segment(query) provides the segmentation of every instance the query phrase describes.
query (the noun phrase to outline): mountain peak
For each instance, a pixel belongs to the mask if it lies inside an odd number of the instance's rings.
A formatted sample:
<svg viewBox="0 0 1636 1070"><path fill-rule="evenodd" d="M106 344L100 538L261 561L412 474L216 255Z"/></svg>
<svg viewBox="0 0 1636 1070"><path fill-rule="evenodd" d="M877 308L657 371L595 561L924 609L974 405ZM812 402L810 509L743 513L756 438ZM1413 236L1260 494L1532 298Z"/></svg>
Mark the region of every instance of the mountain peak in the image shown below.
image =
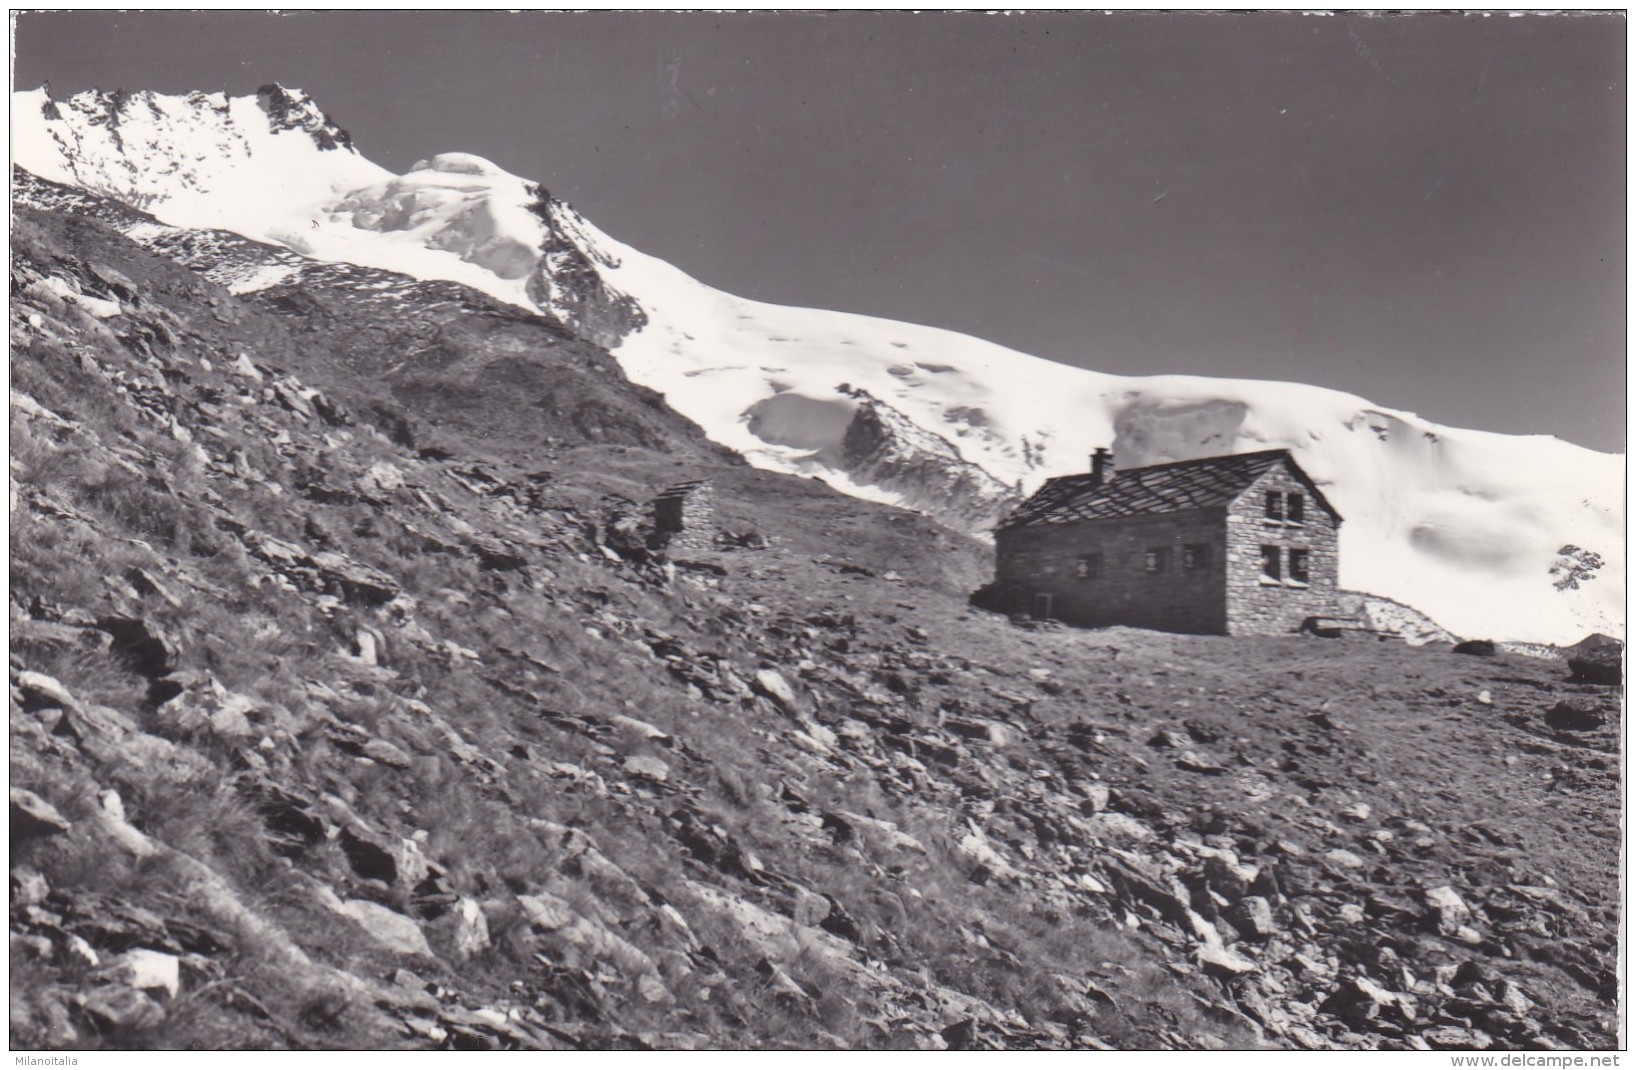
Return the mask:
<svg viewBox="0 0 1636 1070"><path fill-rule="evenodd" d="M277 83L270 83L259 87L256 96L258 105L268 116L271 130L275 133L285 130L303 130L310 134L319 148L325 151L344 149L355 152L351 135L335 123L327 113L323 112L305 91L285 87Z"/></svg>

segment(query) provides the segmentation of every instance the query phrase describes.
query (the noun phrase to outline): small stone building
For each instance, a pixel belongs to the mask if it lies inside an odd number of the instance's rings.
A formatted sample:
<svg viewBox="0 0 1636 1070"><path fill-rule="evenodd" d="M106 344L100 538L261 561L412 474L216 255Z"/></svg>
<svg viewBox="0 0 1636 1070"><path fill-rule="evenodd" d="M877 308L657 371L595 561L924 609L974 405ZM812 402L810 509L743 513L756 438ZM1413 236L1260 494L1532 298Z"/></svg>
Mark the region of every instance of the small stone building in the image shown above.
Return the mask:
<svg viewBox="0 0 1636 1070"><path fill-rule="evenodd" d="M996 579L987 600L1001 610L1083 626L1125 625L1176 632L1236 635L1272 635L1294 633L1310 620L1339 614L1337 538L1341 517L1285 449L1156 465L1116 472L1109 451L1098 450L1090 473L1050 479L996 530Z"/></svg>
<svg viewBox="0 0 1636 1070"><path fill-rule="evenodd" d="M673 485L662 492L653 502L653 522L654 542L674 553L678 551L707 551L713 549L715 540L714 517L714 490L709 480L694 480Z"/></svg>

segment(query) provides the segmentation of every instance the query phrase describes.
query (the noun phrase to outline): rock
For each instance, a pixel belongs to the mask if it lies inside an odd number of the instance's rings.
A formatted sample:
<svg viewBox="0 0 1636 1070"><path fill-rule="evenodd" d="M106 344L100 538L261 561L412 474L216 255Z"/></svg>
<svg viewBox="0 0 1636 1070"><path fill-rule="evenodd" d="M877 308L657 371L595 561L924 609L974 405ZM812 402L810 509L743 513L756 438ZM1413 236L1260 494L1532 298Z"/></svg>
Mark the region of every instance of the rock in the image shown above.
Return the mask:
<svg viewBox="0 0 1636 1070"><path fill-rule="evenodd" d="M425 991L428 987L424 978L410 970L397 967L390 975L388 979L395 985L418 992Z"/></svg>
<svg viewBox="0 0 1636 1070"><path fill-rule="evenodd" d="M974 830L963 837L959 843L958 848L966 857L978 864L978 872L973 874L972 879L982 884L990 876L1004 878L1019 877L1018 871L990 845L986 837L980 832Z"/></svg>
<svg viewBox="0 0 1636 1070"><path fill-rule="evenodd" d="M45 877L37 871L27 867L17 867L12 870L10 876L12 906L23 906L43 902L50 894L50 887Z"/></svg>
<svg viewBox="0 0 1636 1070"><path fill-rule="evenodd" d="M65 951L68 957L90 967L96 967L100 965L101 959L94 949L81 937L71 933L65 943Z"/></svg>
<svg viewBox="0 0 1636 1070"><path fill-rule="evenodd" d="M101 1031L152 1029L163 1023L166 1016L163 1007L141 991L124 985L113 985L94 989L75 1000L81 1009Z"/></svg>
<svg viewBox="0 0 1636 1070"><path fill-rule="evenodd" d="M651 1003L670 1003L673 998L669 990L657 973L649 972L640 975L637 980L637 990L640 997L645 1001Z"/></svg>
<svg viewBox="0 0 1636 1070"><path fill-rule="evenodd" d="M1366 977L1359 976L1345 983L1321 1004L1320 1009L1325 1013L1334 1015L1356 1027L1374 1030L1377 1020L1385 1018L1406 1024L1414 1020L1415 1008L1411 998L1382 987Z"/></svg>
<svg viewBox="0 0 1636 1070"><path fill-rule="evenodd" d="M10 789L10 838L14 842L63 834L73 827L52 805L33 792L26 789L14 787Z"/></svg>
<svg viewBox="0 0 1636 1070"><path fill-rule="evenodd" d="M394 859L397 869L397 880L406 887L416 888L432 874L432 863L426 856L418 840L407 838L398 838Z"/></svg>
<svg viewBox="0 0 1636 1070"><path fill-rule="evenodd" d="M1110 811L1097 814L1090 823L1093 827L1115 839L1144 840L1153 838L1155 834L1151 828L1137 819L1126 814Z"/></svg>
<svg viewBox="0 0 1636 1070"><path fill-rule="evenodd" d="M339 912L350 918L366 931L381 946L401 955L421 955L430 958L433 954L421 930L414 920L371 901L354 899L341 902Z"/></svg>
<svg viewBox="0 0 1636 1070"><path fill-rule="evenodd" d="M490 935L485 916L477 900L462 897L448 916L452 917L452 941L456 960L464 960L490 947Z"/></svg>
<svg viewBox="0 0 1636 1070"><path fill-rule="evenodd" d="M547 892L542 892L531 895L519 895L516 900L523 908L532 927L546 931L554 931L562 929L570 925L576 916L573 910L566 902Z"/></svg>
<svg viewBox="0 0 1636 1070"><path fill-rule="evenodd" d="M1572 682L1612 686L1619 686L1622 682L1622 666L1619 654L1598 653L1573 656L1568 659Z"/></svg>
<svg viewBox="0 0 1636 1070"><path fill-rule="evenodd" d="M1190 741L1189 737L1172 729L1160 729L1147 740L1147 745L1159 749L1176 749L1181 750L1187 748Z"/></svg>
<svg viewBox="0 0 1636 1070"><path fill-rule="evenodd" d="M1255 972L1259 968L1254 961L1238 953L1226 948L1205 943L1197 949L1197 957L1202 967L1207 971L1216 975L1231 978Z"/></svg>
<svg viewBox="0 0 1636 1070"><path fill-rule="evenodd" d="M139 595L157 598L172 609L182 609L182 601L158 578L138 564L134 564L124 572L124 578L128 579Z"/></svg>
<svg viewBox="0 0 1636 1070"><path fill-rule="evenodd" d="M669 734L649 723L626 715L615 714L609 719L615 724L637 734L640 738L658 743L667 746L671 744L672 738Z"/></svg>
<svg viewBox="0 0 1636 1070"><path fill-rule="evenodd" d="M360 750L362 756L395 768L406 769L412 765L412 758L396 745L384 739L372 738L363 744Z"/></svg>
<svg viewBox="0 0 1636 1070"><path fill-rule="evenodd" d="M1481 932L1471 925L1461 925L1456 928L1451 935L1452 939L1464 944L1475 947L1483 944L1483 938Z"/></svg>
<svg viewBox="0 0 1636 1070"><path fill-rule="evenodd" d="M366 493L371 491L388 492L399 489L404 485L405 479L403 471L386 461L378 461L358 478L357 485Z"/></svg>
<svg viewBox="0 0 1636 1070"><path fill-rule="evenodd" d="M1269 900L1261 896L1246 896L1230 907L1226 914L1227 920L1248 939L1263 940L1275 934L1277 930Z"/></svg>
<svg viewBox="0 0 1636 1070"><path fill-rule="evenodd" d="M313 567L317 568L327 582L338 584L347 598L367 605L384 605L397 597L401 590L396 580L385 573L333 552L323 551L311 555L310 561Z"/></svg>
<svg viewBox="0 0 1636 1070"><path fill-rule="evenodd" d="M1441 886L1425 890L1423 894L1428 910L1426 917L1435 927L1437 931L1445 935L1453 935L1471 919L1471 911L1454 889L1448 886Z"/></svg>
<svg viewBox="0 0 1636 1070"><path fill-rule="evenodd" d="M1480 1030L1463 1028L1456 1026L1436 1026L1425 1030L1419 1035L1436 1050L1487 1050L1493 1046L1493 1038Z"/></svg>
<svg viewBox="0 0 1636 1070"><path fill-rule="evenodd" d="M218 737L230 740L241 740L256 736L256 731L246 715L246 705L239 703L226 702L208 711L207 717L211 730ZM243 699L242 695L232 697Z"/></svg>
<svg viewBox="0 0 1636 1070"><path fill-rule="evenodd" d="M1227 767L1214 760L1201 755L1194 751L1186 750L1176 760L1176 764L1179 768L1208 775L1219 775L1227 771Z"/></svg>
<svg viewBox="0 0 1636 1070"><path fill-rule="evenodd" d="M234 361L228 365L229 369L238 374L259 382L263 380L263 376L260 370L253 365L245 353L240 352Z"/></svg>
<svg viewBox="0 0 1636 1070"><path fill-rule="evenodd" d="M1489 640L1467 640L1454 645L1452 653L1477 656L1494 656L1496 652L1496 644Z"/></svg>
<svg viewBox="0 0 1636 1070"><path fill-rule="evenodd" d="M1086 782L1081 785L1081 790L1087 801L1080 807L1093 815L1102 813L1107 810L1111 801L1111 789L1107 784L1096 782Z"/></svg>
<svg viewBox="0 0 1636 1070"><path fill-rule="evenodd" d="M1545 723L1551 728L1567 731L1587 731L1602 727L1606 724L1606 716L1600 711L1578 707L1566 702L1559 702L1545 714Z"/></svg>
<svg viewBox="0 0 1636 1070"><path fill-rule="evenodd" d="M357 875L366 879L379 880L389 885L397 883L399 879L397 852L394 847L372 835L352 827L343 827L339 836L340 847Z"/></svg>
<svg viewBox="0 0 1636 1070"><path fill-rule="evenodd" d="M669 776L670 766L662 760L648 755L634 755L626 758L623 767L627 774L661 783L665 782Z"/></svg>
<svg viewBox="0 0 1636 1070"><path fill-rule="evenodd" d="M754 690L773 700L787 711L794 710L797 704L797 698L792 688L780 673L772 669L760 669L754 674L752 686Z"/></svg>
<svg viewBox="0 0 1636 1070"><path fill-rule="evenodd" d="M1340 848L1336 848L1325 853L1323 857L1338 867L1346 869L1363 869L1366 863L1363 858L1348 850Z"/></svg>
<svg viewBox="0 0 1636 1070"><path fill-rule="evenodd" d="M146 991L162 990L171 998L178 996L180 985L180 959L175 955L150 949L138 948L127 952L112 962L110 967L119 972L124 983L135 989Z"/></svg>
<svg viewBox="0 0 1636 1070"><path fill-rule="evenodd" d="M1356 822L1364 822L1368 820L1371 814L1371 808L1367 803L1357 802L1342 808L1339 812L1341 816Z"/></svg>
<svg viewBox="0 0 1636 1070"><path fill-rule="evenodd" d="M132 671L151 680L156 680L170 675L175 667L176 661L173 642L168 641L152 626L140 618L117 616L107 616L98 619L96 627L111 637L110 653Z"/></svg>
<svg viewBox="0 0 1636 1070"><path fill-rule="evenodd" d="M42 709L59 709L72 711L79 709L79 704L68 689L54 678L40 673L25 670L16 673L16 683L21 694L20 703L25 711L33 712Z"/></svg>
<svg viewBox="0 0 1636 1070"><path fill-rule="evenodd" d="M1232 853L1225 851L1206 857L1203 869L1205 881L1210 890L1230 901L1236 901L1247 895L1259 874L1257 867L1240 863Z"/></svg>

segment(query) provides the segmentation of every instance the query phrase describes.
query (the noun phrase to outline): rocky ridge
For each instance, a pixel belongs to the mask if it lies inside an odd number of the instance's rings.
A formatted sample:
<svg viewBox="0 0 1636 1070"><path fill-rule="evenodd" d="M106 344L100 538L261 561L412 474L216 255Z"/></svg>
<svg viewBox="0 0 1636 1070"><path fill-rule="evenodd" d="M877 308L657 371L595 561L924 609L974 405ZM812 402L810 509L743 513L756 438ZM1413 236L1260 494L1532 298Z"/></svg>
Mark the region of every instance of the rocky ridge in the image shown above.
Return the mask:
<svg viewBox="0 0 1636 1070"><path fill-rule="evenodd" d="M189 269L186 242L140 249L93 217L21 211L13 256L12 908L13 1046L769 1047L1595 1047L1613 1043L1618 895L1618 687L1570 680L1563 664L1344 640L1233 641L1125 631L1021 630L964 602L988 571L985 549L924 519L734 463L584 338L470 292L347 270L238 294ZM621 532L679 474L719 485L717 550L673 560ZM432 359L401 367L406 345L427 345Z"/></svg>

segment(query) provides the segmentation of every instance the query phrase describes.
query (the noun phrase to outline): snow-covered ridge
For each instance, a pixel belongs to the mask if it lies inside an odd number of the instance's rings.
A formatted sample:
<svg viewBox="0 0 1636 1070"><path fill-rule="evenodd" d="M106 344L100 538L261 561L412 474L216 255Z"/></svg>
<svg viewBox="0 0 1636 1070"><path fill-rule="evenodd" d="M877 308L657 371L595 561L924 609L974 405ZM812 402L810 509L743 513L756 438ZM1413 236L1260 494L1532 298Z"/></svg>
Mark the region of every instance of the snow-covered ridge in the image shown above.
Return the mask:
<svg viewBox="0 0 1636 1070"><path fill-rule="evenodd" d="M462 283L520 307L556 316L613 349L632 380L663 392L673 407L761 467L822 476L843 490L969 521L1053 475L1083 470L1092 449L1111 444L1123 467L1280 446L1290 448L1343 514L1341 585L1412 604L1461 635L1557 643L1623 629L1624 460L1544 436L1512 436L1447 428L1337 391L1294 384L1178 376L1120 377L1055 364L954 332L837 312L766 305L725 294L615 240L530 182L467 153L435 155L399 177L367 161L302 92L270 86L255 97L82 94L61 102L40 91L13 94L13 161L35 174L136 205L172 226L222 228L311 257ZM1604 563L1566 587L1564 552L1599 554Z"/></svg>

